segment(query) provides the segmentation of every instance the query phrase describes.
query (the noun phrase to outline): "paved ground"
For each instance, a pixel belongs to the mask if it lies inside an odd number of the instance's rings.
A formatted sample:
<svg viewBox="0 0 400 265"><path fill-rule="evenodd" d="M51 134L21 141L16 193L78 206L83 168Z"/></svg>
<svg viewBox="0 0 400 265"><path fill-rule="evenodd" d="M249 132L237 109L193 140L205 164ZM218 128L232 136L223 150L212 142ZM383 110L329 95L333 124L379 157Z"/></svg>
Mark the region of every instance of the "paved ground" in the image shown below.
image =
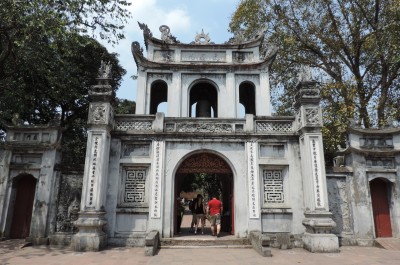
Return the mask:
<svg viewBox="0 0 400 265"><path fill-rule="evenodd" d="M59 248L43 246L35 247L30 246L21 248L24 242L21 240L7 240L5 241L0 241L0 265L16 264L21 265L27 264L32 265L121 265L129 264L130 265L142 265L146 264L151 265L195 265L199 264L204 265L212 264L233 265L239 265L248 264L255 265L262 264L291 265L295 264L326 265L364 265L387 264L400 265L400 251L386 249L374 247L342 247L339 253L325 254L320 254L310 253L302 249L282 250L276 249L272 249L273 257L263 257L254 250L250 248L209 248L211 247L161 249L157 255L152 257L148 257L144 255L144 248L111 248L98 252L88 252L80 253L74 252L66 248ZM211 237L208 224L205 235L185 235L189 238L196 237ZM186 215L182 224L184 229L188 230L190 226L190 218ZM184 232L177 237L185 237Z"/></svg>
<svg viewBox="0 0 400 265"><path fill-rule="evenodd" d="M383 264L400 264L400 251L386 250L381 248L361 247L342 247L340 253L330 254L318 254L310 253L302 249L282 250L272 249L273 257L262 257L252 249L214 248L165 249L161 249L157 255L152 257L148 257L144 255L144 248L112 248L99 252L92 252L78 253L64 248L36 247L31 246L20 248L21 241L17 243L9 241L2 241L0 244L0 265L10 264L51 265L65 264L82 265L102 264L113 265L113 264L120 265L128 264L133 265L152 264L156 265L161 264L170 265L189 264L193 265L200 264L222 264L226 265L231 264L250 264L254 265L261 264L302 264L345 265L350 264L354 265L358 264L362 265Z"/></svg>

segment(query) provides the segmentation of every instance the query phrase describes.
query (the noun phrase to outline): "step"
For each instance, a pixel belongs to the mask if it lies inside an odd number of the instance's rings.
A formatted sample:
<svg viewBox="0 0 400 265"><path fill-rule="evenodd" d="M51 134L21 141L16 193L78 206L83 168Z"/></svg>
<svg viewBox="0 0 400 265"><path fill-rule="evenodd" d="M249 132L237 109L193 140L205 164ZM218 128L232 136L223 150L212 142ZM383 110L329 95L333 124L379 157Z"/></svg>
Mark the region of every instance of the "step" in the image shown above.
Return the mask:
<svg viewBox="0 0 400 265"><path fill-rule="evenodd" d="M163 238L161 240L161 248L187 248L208 247L231 248L250 248L252 247L248 238L233 238L232 236L223 238L225 237L216 238L209 235L200 235L202 236L193 237L193 236L189 237Z"/></svg>

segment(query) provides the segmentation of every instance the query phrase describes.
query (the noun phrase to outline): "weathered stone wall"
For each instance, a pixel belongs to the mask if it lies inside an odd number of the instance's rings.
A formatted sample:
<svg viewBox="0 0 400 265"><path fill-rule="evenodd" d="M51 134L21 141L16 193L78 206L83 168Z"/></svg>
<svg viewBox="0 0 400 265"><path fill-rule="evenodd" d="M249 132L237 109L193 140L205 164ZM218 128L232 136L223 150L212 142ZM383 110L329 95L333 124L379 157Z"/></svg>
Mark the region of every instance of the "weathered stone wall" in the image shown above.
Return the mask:
<svg viewBox="0 0 400 265"><path fill-rule="evenodd" d="M56 232L65 232L72 233L77 232L77 228L73 225L73 221L77 220L80 207L81 196L82 190L82 184L83 176L82 172L72 172L70 173L62 174L60 180L59 190L57 200L57 207Z"/></svg>

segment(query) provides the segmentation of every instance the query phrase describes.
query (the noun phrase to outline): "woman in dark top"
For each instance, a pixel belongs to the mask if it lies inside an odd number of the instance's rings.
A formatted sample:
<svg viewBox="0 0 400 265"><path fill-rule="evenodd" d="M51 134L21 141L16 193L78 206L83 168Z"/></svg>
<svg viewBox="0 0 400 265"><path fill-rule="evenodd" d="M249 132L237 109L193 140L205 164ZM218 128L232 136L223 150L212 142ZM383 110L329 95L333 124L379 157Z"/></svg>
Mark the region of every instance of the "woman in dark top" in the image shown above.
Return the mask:
<svg viewBox="0 0 400 265"><path fill-rule="evenodd" d="M195 230L194 234L197 234L197 230L199 223L200 222L201 222L202 234L204 234L205 215L205 210L203 202L203 196L200 194L198 194L197 197L195 207L196 220L195 225Z"/></svg>

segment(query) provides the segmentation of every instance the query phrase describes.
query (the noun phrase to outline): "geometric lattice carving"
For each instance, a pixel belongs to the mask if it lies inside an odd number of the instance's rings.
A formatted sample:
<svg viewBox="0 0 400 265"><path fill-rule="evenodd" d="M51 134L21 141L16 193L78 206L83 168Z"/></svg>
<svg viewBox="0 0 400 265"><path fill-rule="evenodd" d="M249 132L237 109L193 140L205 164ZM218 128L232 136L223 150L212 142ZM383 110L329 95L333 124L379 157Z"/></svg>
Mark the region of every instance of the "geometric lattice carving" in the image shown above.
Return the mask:
<svg viewBox="0 0 400 265"><path fill-rule="evenodd" d="M257 121L256 124L256 131L259 132L269 132L273 131L282 132L289 132L293 131L292 126L292 122L265 122Z"/></svg>
<svg viewBox="0 0 400 265"><path fill-rule="evenodd" d="M137 203L141 204L145 202L145 188L146 174L146 170L142 169L130 169L126 171L126 173L124 183L124 203Z"/></svg>
<svg viewBox="0 0 400 265"><path fill-rule="evenodd" d="M115 130L120 131L151 131L152 129L152 122L150 121L137 121L124 120L120 121L116 121L115 126Z"/></svg>
<svg viewBox="0 0 400 265"><path fill-rule="evenodd" d="M283 184L282 171L278 170L263 170L263 174L264 194L264 203L284 203L284 189Z"/></svg>

